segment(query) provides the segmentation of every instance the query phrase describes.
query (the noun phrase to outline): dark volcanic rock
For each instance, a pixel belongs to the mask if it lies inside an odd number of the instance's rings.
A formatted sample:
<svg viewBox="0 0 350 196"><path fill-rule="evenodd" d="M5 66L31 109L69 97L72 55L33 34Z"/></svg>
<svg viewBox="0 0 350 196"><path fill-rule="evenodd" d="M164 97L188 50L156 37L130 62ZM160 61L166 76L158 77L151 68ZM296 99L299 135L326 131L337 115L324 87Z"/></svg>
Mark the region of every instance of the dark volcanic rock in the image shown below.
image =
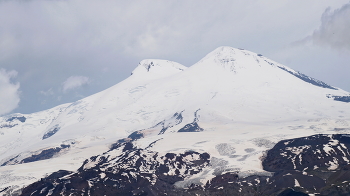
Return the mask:
<svg viewBox="0 0 350 196"><path fill-rule="evenodd" d="M262 195L277 196L300 196L312 194L323 196L328 195L350 195L350 172L349 157L350 136L345 134L325 135L320 134L306 137L280 141L268 152L261 162L266 171L275 172L271 175L255 175L244 177L240 177L238 172L218 173L214 178L203 184L190 181L183 181L190 177L211 167L209 154L190 151L178 154L174 153L168 153L164 155L145 149L139 149L130 142L117 143L106 153L92 157L84 162L77 172L59 171L23 189L22 195L64 195L141 195L156 196L160 195L177 196L193 196L197 195L206 196L258 196ZM175 185L179 183L185 182L184 187Z"/></svg>
<svg viewBox="0 0 350 196"><path fill-rule="evenodd" d="M18 125L18 123L24 123L26 121L26 117L22 116L12 116L8 118L7 119L3 124L0 124L0 128L10 128L14 127Z"/></svg>
<svg viewBox="0 0 350 196"><path fill-rule="evenodd" d="M308 194L301 192L296 191L292 189L289 188L285 190L279 194L277 195L280 196L308 196Z"/></svg>
<svg viewBox="0 0 350 196"><path fill-rule="evenodd" d="M1 166L3 166L11 164L12 161L15 161L15 163L19 163L18 162L16 159L20 156L18 155L14 157L9 159L10 160L5 161Z"/></svg>
<svg viewBox="0 0 350 196"><path fill-rule="evenodd" d="M23 123L24 121L25 123L26 119L24 116L16 116L14 117L9 118L5 121L10 122L16 120L18 120Z"/></svg>
<svg viewBox="0 0 350 196"><path fill-rule="evenodd" d="M307 137L285 140L278 142L272 149L268 151L262 163L264 170L276 172L273 178L279 180L275 182L276 187L283 185L282 187L295 187L297 182L298 186L302 187L300 191L305 193L307 192L314 193L312 192L321 193L320 195L350 195L349 183L350 181L350 164L349 166L350 155L349 150L350 146L350 135L346 134L340 134L326 135L320 134ZM300 194L290 192L290 194ZM289 194L288 190L285 194Z"/></svg>
<svg viewBox="0 0 350 196"><path fill-rule="evenodd" d="M197 122L193 122L193 123L186 124L184 127L177 131L180 132L199 132L204 130L198 126Z"/></svg>
<svg viewBox="0 0 350 196"><path fill-rule="evenodd" d="M350 148L350 135L335 134L333 135L324 135L320 134L307 137L280 141L270 150L268 152L262 163L264 170L275 172L285 170L304 170L308 171L317 168L326 168L337 167L338 165L343 166L349 164L350 156L348 149Z"/></svg>
<svg viewBox="0 0 350 196"><path fill-rule="evenodd" d="M130 138L132 140L136 140L142 138L143 137L143 133L140 131L136 131L132 133L127 137Z"/></svg>
<svg viewBox="0 0 350 196"><path fill-rule="evenodd" d="M160 132L159 131L159 135L162 134L164 134L166 130L172 127L181 123L183 119L182 114L182 112L178 113L175 113L172 117L172 118L167 121L165 121L165 120L159 123L155 126L153 127L161 126L162 128Z"/></svg>
<svg viewBox="0 0 350 196"><path fill-rule="evenodd" d="M63 149L68 148L71 146L69 145L60 145L62 146L58 147L46 149L40 152L39 154L33 155L22 160L21 163L27 163L42 160L49 159L51 158L58 153Z"/></svg>
<svg viewBox="0 0 350 196"><path fill-rule="evenodd" d="M183 119L182 114L182 112L176 112L171 118L164 120L151 127L150 128L141 130L135 131L132 133L126 138L120 139L117 143L131 142L142 138L145 136L145 131L146 133L148 129L158 129L159 131L158 135L164 134L166 130L172 127L181 123Z"/></svg>
<svg viewBox="0 0 350 196"><path fill-rule="evenodd" d="M16 126L19 124L2 124L4 125L0 125L0 128L11 128Z"/></svg>
<svg viewBox="0 0 350 196"><path fill-rule="evenodd" d="M175 189L174 184L175 182L183 180L185 177L199 173L202 169L208 165L210 156L206 153L201 154L196 152L188 152L181 154L177 154L169 153L162 157L156 152L149 151L135 148L131 143L125 143L102 155L92 157L84 162L82 166L77 172L63 176L59 174L52 174L61 176L53 179L48 177L27 187L23 190L22 195L47 195L49 190L54 195L123 195L163 195L169 190Z"/></svg>
<svg viewBox="0 0 350 196"><path fill-rule="evenodd" d="M300 79L313 85L318 86L324 88L332 89L334 90L338 90L338 89L331 86L321 81L308 76L299 72L295 72L295 73L291 71L290 71L283 67L278 67L281 69L291 74Z"/></svg>
<svg viewBox="0 0 350 196"><path fill-rule="evenodd" d="M349 103L350 101L350 96L333 96L334 100L338 101L345 102Z"/></svg>
<svg viewBox="0 0 350 196"><path fill-rule="evenodd" d="M59 147L54 147L42 150L30 156L25 158L19 159L20 155L18 155L8 160L1 165L2 166L9 165L26 163L38 161L52 158L53 157L63 150L63 149L70 148L70 145L61 144Z"/></svg>
<svg viewBox="0 0 350 196"><path fill-rule="evenodd" d="M180 132L199 132L203 131L203 128L199 127L198 123L197 122L199 121L199 117L198 112L200 109L199 109L195 111L194 115L195 117L192 123L187 124L182 128L179 130L177 131Z"/></svg>
<svg viewBox="0 0 350 196"><path fill-rule="evenodd" d="M58 132L60 130L60 126L58 125L56 125L50 129L43 135L42 140L46 139L52 136Z"/></svg>

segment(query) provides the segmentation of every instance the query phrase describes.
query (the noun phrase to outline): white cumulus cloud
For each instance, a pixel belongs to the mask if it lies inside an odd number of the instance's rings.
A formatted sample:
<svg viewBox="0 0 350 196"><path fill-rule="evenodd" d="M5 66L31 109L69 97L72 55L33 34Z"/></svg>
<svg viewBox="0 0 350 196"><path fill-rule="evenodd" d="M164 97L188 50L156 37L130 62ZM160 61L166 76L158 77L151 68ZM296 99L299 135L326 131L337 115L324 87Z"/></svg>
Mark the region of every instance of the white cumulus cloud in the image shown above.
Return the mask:
<svg viewBox="0 0 350 196"><path fill-rule="evenodd" d="M0 69L0 115L2 115L10 112L16 108L17 108L20 100L19 94L19 90L20 84L18 83L13 83L11 82L11 78L13 78L17 76L17 72L13 70L11 71L7 71L4 69Z"/></svg>
<svg viewBox="0 0 350 196"><path fill-rule="evenodd" d="M63 92L66 92L70 90L78 88L89 83L89 78L85 76L69 76L71 77L67 78L65 82L63 82Z"/></svg>

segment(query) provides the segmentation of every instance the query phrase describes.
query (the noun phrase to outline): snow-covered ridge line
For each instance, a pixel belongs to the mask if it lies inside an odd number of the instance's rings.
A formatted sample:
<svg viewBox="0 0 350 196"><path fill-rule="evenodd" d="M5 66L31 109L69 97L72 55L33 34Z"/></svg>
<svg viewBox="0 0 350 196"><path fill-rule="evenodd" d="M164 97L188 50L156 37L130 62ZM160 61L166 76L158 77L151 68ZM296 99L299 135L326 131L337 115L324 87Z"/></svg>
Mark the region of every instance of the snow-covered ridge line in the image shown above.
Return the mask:
<svg viewBox="0 0 350 196"><path fill-rule="evenodd" d="M183 153L191 150L200 153L208 152L220 167L220 171L234 172L239 177L246 177L250 175L263 172L260 159L266 151L281 140L323 133L347 133L350 129L350 104L343 102L350 94L340 89L324 88L310 84L310 80L321 83L306 76L302 80L300 74L287 67L258 54L245 50L228 47L219 47L201 60L188 68L177 63L165 60L147 59L141 62L127 79L105 90L75 102L33 114L16 114L0 117L0 164L6 163L17 164L0 167L0 174L12 171L10 176L34 176L40 178L57 168L76 170L82 161L93 155L101 154L112 144L125 138L139 148L162 153ZM35 170L35 175L24 169L26 165L35 164L42 167L56 167L43 170ZM44 160L38 157L52 149L52 153L58 151L57 147L70 144L70 147L46 157L51 157ZM0 188L14 185L23 186L29 181L12 181L0 186ZM35 162L19 164L23 160L36 160Z"/></svg>
<svg viewBox="0 0 350 196"><path fill-rule="evenodd" d="M170 76L170 75L178 73L187 69L188 68L178 63L166 60L154 59L146 59L141 61L137 67L132 71L131 75L139 77L153 77L153 79L158 79L158 78Z"/></svg>

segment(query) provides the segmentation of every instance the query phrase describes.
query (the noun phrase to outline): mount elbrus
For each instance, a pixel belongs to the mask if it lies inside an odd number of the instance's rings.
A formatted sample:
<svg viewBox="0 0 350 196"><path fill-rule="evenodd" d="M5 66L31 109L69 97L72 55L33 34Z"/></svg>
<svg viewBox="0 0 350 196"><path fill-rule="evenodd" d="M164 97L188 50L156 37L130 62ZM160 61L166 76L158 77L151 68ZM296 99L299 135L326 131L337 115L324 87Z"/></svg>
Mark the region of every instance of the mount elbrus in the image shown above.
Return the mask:
<svg viewBox="0 0 350 196"><path fill-rule="evenodd" d="M224 195L350 195L349 151L350 141L350 93L307 76L258 54L245 50L221 46L190 67L166 60L142 60L130 77L108 89L73 103L65 104L43 111L31 114L11 114L0 118L0 194L7 195Z"/></svg>

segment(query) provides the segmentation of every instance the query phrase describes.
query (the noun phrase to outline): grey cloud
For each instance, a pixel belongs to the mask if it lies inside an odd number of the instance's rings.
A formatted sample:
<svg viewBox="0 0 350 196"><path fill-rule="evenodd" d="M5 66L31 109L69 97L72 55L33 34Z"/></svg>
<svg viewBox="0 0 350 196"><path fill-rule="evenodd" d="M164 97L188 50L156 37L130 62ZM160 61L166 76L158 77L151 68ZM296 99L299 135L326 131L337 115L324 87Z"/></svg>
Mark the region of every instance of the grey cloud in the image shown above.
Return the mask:
<svg viewBox="0 0 350 196"><path fill-rule="evenodd" d="M321 25L319 29L315 30L311 36L305 40L312 40L314 44L327 45L337 49L346 49L350 51L350 3L344 5L339 9L333 11L329 8L326 9L322 16L321 21Z"/></svg>
<svg viewBox="0 0 350 196"><path fill-rule="evenodd" d="M246 1L234 0L209 1L193 0L184 2L175 0L162 1L152 0L148 1L78 0L63 1L17 0L10 1L0 0L0 66L8 70L18 70L17 80L21 83L21 102L16 112L31 112L46 109L63 103L76 101L78 97L87 96L105 89L128 77L139 61L148 58L154 58L171 60L189 66L195 63L212 50L222 45L243 48L260 53L274 59L273 52L280 49L283 45L289 43L297 37L301 37L314 30L314 21L318 22L319 16L330 3L326 0L319 0L316 5L313 1L306 1L302 3L292 0L283 1L269 0L250 0ZM75 75L88 77L90 81L89 85L64 91L62 84L68 78ZM340 0L330 5L344 4L345 0ZM310 13L310 8L319 11Z"/></svg>
<svg viewBox="0 0 350 196"><path fill-rule="evenodd" d="M17 72L13 70L11 71L7 71L4 69L0 69L0 115L2 115L10 112L16 108L17 107L20 100L19 95L19 90L20 84L18 83L13 83L10 78L13 78L17 76Z"/></svg>
<svg viewBox="0 0 350 196"><path fill-rule="evenodd" d="M65 80L63 84L63 92L67 92L67 91L75 89L80 87L89 83L89 78L84 76L71 76Z"/></svg>
<svg viewBox="0 0 350 196"><path fill-rule="evenodd" d="M40 95L41 94L45 96L50 96L54 95L53 89L51 88L45 91L44 90L40 91Z"/></svg>

